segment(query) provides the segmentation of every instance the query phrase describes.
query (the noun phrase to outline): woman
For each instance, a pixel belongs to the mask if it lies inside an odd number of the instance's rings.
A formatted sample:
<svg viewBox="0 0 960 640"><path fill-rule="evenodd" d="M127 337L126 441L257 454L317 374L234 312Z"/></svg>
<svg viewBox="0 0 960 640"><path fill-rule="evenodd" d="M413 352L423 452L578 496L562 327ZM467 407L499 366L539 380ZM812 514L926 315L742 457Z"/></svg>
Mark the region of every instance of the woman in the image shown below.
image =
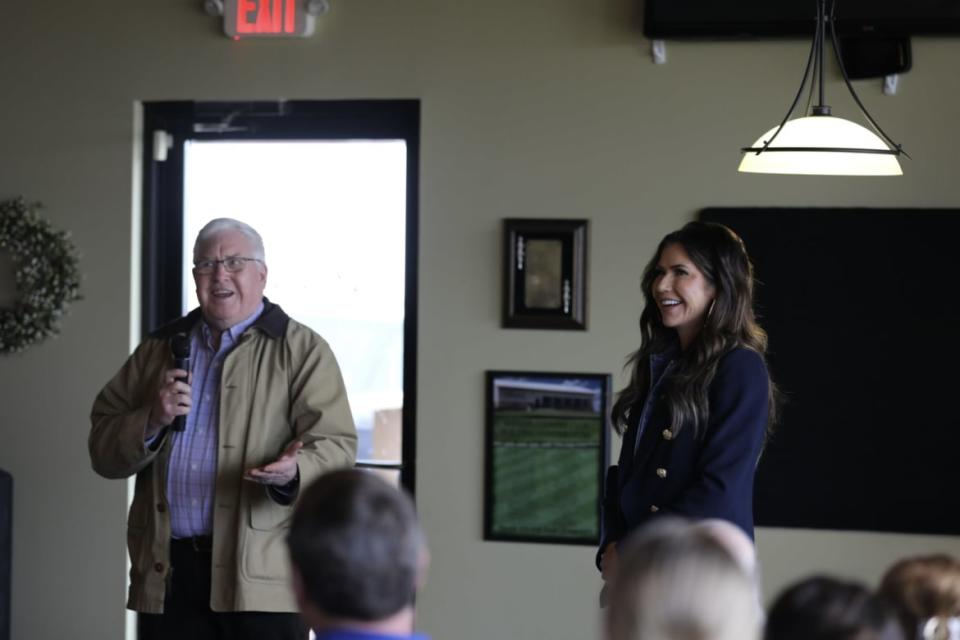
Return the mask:
<svg viewBox="0 0 960 640"><path fill-rule="evenodd" d="M960 559L947 554L935 554L908 558L900 561L890 568L882 578L879 593L890 601L895 607L906 638L910 640L960 640Z"/></svg>
<svg viewBox="0 0 960 640"><path fill-rule="evenodd" d="M756 322L753 309L753 270L741 238L723 225L693 221L663 239L641 278L646 305L640 319L641 346L627 361L633 372L628 386L619 393L612 410L612 421L623 440L619 463L608 470L603 509L603 528L597 561L607 581L616 563L616 544L632 530L652 518L667 513L695 519L718 518L732 522L753 538L752 499L754 473L768 428L775 422L775 390L765 365L766 335Z"/></svg>

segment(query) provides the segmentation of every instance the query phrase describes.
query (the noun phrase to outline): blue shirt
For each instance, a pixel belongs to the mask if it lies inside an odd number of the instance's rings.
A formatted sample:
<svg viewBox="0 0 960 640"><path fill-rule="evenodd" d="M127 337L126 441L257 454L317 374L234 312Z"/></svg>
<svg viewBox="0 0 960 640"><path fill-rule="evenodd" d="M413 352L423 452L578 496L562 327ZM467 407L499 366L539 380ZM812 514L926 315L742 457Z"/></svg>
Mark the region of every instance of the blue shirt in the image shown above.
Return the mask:
<svg viewBox="0 0 960 640"><path fill-rule="evenodd" d="M217 462L221 376L224 359L236 346L242 333L253 324L263 311L262 301L253 314L236 325L223 331L221 335L219 349L213 348L213 332L205 322L200 322L191 333L191 408L185 419L185 431L169 433L172 440L166 487L171 517L171 532L174 539L212 534Z"/></svg>

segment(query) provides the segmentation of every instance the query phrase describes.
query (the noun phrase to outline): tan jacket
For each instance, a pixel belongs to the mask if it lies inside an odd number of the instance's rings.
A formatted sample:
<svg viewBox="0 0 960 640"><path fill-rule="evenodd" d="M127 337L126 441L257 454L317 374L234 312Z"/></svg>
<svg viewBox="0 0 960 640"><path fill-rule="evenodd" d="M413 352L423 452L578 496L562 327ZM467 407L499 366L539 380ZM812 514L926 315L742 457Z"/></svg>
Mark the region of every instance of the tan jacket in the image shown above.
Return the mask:
<svg viewBox="0 0 960 640"><path fill-rule="evenodd" d="M298 457L301 489L325 471L354 464L357 437L339 367L327 343L310 329L289 318L279 307L265 299L263 315L242 334L235 349L227 355L222 368L217 473L213 534L211 608L216 611L297 611L290 587L289 564L284 540L292 507L272 500L263 486L241 479L245 470L274 460L295 437L305 444ZM125 478L136 473L135 495L128 515L127 540L131 563L128 609L151 613L162 613L169 566L170 517L166 494L166 476L172 440L165 430L154 452L145 447L143 440L153 395L172 361L168 339L174 333L189 332L201 317L197 310L166 326L144 341L102 390L93 404L89 449L94 471L107 478Z"/></svg>

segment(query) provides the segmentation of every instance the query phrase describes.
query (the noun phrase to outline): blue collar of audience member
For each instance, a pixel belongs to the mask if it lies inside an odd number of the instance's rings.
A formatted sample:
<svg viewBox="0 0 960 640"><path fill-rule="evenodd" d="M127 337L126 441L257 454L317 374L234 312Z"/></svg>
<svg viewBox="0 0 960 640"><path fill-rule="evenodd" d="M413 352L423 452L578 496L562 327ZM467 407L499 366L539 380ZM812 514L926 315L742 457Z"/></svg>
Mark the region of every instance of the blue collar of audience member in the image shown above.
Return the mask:
<svg viewBox="0 0 960 640"><path fill-rule="evenodd" d="M264 303L262 300L256 310L249 316L240 322L224 330L222 333L229 336L228 344L236 344L240 336L252 325L257 321L264 310ZM202 343L213 349L213 331L205 320L199 323L199 337Z"/></svg>
<svg viewBox="0 0 960 640"><path fill-rule="evenodd" d="M385 634L346 628L339 628L335 629L329 629L316 633L316 640L430 640L427 636L421 634L397 635Z"/></svg>

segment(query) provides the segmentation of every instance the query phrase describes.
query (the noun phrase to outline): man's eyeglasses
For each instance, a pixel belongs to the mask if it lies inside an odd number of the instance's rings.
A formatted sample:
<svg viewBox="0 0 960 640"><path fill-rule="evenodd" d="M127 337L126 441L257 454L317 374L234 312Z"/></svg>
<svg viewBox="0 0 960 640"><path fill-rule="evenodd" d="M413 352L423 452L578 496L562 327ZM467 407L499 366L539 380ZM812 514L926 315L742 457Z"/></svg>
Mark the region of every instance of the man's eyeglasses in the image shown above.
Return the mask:
<svg viewBox="0 0 960 640"><path fill-rule="evenodd" d="M218 265L222 264L225 270L230 273L235 273L241 271L245 268L247 262L263 262L259 259L255 258L234 256L218 260L208 259L198 260L194 262L194 269L195 273L207 275L215 273L217 269Z"/></svg>

